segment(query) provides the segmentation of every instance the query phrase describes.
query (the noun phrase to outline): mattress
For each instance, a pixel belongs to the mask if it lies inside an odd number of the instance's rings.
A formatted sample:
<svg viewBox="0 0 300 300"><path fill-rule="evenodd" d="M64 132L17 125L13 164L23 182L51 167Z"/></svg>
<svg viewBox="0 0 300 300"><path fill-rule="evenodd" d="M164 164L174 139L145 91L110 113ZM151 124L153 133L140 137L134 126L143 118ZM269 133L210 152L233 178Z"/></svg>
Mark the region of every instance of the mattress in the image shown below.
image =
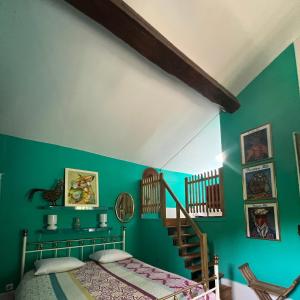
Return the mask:
<svg viewBox="0 0 300 300"><path fill-rule="evenodd" d="M157 299L169 295L178 290L189 286L195 284L195 282L175 274L164 271L147 264L134 258L128 259L106 264L99 264L90 260L82 267L73 271L35 276L33 270L26 273L16 291L16 300L40 300L69 299L84 300L88 299L115 300L142 300ZM214 300L216 295L212 293L207 296L199 299L203 300ZM193 296L199 295L203 290L199 287L192 290ZM192 299L190 294L181 294L177 299Z"/></svg>

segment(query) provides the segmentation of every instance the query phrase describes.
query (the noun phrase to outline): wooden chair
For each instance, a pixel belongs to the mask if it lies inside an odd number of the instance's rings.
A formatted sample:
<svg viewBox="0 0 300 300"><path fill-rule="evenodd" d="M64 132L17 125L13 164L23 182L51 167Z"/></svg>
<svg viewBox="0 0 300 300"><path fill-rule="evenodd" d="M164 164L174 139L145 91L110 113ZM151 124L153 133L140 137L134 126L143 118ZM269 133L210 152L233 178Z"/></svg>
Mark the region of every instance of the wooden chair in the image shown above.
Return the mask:
<svg viewBox="0 0 300 300"><path fill-rule="evenodd" d="M252 288L259 298L261 300L272 300L270 294L277 296L276 300L281 300L286 299L287 296L293 291L300 281L300 276L297 277L293 282L290 287L287 288L271 284L261 281L257 280L257 279L247 263L243 264L239 268L247 282L249 287Z"/></svg>

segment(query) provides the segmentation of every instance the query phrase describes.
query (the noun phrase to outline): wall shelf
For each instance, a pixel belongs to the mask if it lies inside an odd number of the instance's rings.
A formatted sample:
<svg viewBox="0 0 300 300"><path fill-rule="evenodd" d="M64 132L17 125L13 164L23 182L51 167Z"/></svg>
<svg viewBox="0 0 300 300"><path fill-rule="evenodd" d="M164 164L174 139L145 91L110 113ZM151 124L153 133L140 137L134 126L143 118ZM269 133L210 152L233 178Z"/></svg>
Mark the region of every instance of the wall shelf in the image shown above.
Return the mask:
<svg viewBox="0 0 300 300"><path fill-rule="evenodd" d="M113 230L111 229L113 228L108 226L106 227L89 227L76 229L74 228L59 228L55 230L41 229L37 231L37 233L46 234L66 233L84 233L101 232L105 232Z"/></svg>
<svg viewBox="0 0 300 300"><path fill-rule="evenodd" d="M66 206L60 205L53 206L45 205L44 206L40 206L36 207L39 209L48 210L70 210L87 211L97 211L101 212L101 211L105 212L109 210L113 210L113 207L104 207L80 208Z"/></svg>

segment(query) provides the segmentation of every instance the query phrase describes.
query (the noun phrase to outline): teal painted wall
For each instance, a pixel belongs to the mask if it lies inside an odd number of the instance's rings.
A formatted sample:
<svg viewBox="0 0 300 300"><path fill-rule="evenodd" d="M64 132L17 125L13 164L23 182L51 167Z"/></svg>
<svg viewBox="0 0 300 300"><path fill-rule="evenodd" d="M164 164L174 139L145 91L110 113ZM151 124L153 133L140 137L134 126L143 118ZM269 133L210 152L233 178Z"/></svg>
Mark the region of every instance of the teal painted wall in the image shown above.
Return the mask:
<svg viewBox="0 0 300 300"><path fill-rule="evenodd" d="M158 267L183 276L187 278L191 278L191 273L184 268L184 261L179 257L178 252L178 248L173 245L172 238L168 236L167 229L163 225L161 219L153 220L141 220L140 224L140 228L143 238L143 242L140 249L141 257L144 261Z"/></svg>
<svg viewBox="0 0 300 300"><path fill-rule="evenodd" d="M283 285L289 285L294 278L300 274L300 238L297 232L297 226L300 222L300 202L297 178L295 158L292 136L292 131L300 131L300 100L299 96L294 49L291 45L277 58L254 80L242 91L238 97L241 103L241 109L233 114L222 113L221 118L222 148L227 154L227 160L224 168L226 217L218 221L201 222L200 226L207 231L210 239L214 241L213 248L221 256L221 269L227 277L240 282L245 283L238 270L238 266L248 261L258 278ZM281 241L270 241L250 239L246 238L244 215L244 206L242 194L241 160L239 143L240 139L240 133L266 123L271 123L278 195L279 215L281 234ZM292 299L300 299L300 288L294 294Z"/></svg>
<svg viewBox="0 0 300 300"><path fill-rule="evenodd" d="M140 225L139 210L139 181L145 168L145 166L106 157L91 153L54 145L26 140L0 134L0 173L4 173L0 198L1 207L0 212L0 242L1 246L0 265L0 291L4 291L5 284L11 282L17 283L19 279L21 230L28 227L30 233L29 240L45 239L72 238L72 235L47 235L39 236L35 231L45 226L44 219L46 215L54 213L58 215L58 227L71 227L73 217L80 216L81 227L97 226L97 217L100 212L90 211L61 210L53 212L36 208L45 203L39 195L34 196L33 202L28 201L26 194L33 187L50 188L56 179L63 178L65 167L95 171L99 172L99 190L101 206L114 206L118 194L125 191L131 193L135 201L135 217L128 225L127 234L127 250L132 253L138 258L144 258L140 237L144 235L144 224ZM168 171L164 171L166 178L177 193L183 195L183 182L184 174ZM114 211L108 211L109 225L113 226L112 234L119 234L121 225L115 216ZM155 232L149 227L148 233ZM165 237L167 240L167 234L165 230ZM153 261L146 257L147 261Z"/></svg>

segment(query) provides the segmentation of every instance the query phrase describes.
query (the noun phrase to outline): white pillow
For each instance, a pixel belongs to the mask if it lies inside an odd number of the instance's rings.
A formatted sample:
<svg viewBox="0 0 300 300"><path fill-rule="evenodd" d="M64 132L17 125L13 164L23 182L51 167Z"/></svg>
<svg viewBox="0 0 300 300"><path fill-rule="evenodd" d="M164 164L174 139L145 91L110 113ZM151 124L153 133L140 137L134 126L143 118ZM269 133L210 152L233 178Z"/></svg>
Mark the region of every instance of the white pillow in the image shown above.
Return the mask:
<svg viewBox="0 0 300 300"><path fill-rule="evenodd" d="M106 250L101 250L94 253L89 256L89 258L95 261L102 263L108 263L122 260L133 257L132 256L132 255L124 251L117 249L110 249Z"/></svg>
<svg viewBox="0 0 300 300"><path fill-rule="evenodd" d="M64 272L72 270L83 266L85 263L74 257L57 257L59 258L55 258L41 259L34 262L36 269L35 275L43 275L51 273Z"/></svg>

